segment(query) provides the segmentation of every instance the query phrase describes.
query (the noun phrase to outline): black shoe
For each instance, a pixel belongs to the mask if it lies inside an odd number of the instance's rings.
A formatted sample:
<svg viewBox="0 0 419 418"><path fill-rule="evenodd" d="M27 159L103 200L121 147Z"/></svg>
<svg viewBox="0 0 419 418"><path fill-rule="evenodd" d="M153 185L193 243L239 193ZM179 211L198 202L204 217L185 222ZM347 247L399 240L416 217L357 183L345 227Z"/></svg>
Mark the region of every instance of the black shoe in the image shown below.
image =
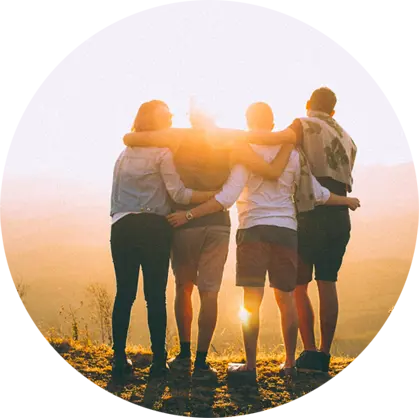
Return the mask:
<svg viewBox="0 0 419 418"><path fill-rule="evenodd" d="M303 351L300 355L296 361L296 367L299 372L310 373L323 373L325 366L323 363L323 355L325 354L317 351Z"/></svg>
<svg viewBox="0 0 419 418"><path fill-rule="evenodd" d="M320 358L321 364L321 368L323 373L328 373L329 371L330 360L331 358L330 354L327 354L323 352L318 353L322 356Z"/></svg>
<svg viewBox="0 0 419 418"><path fill-rule="evenodd" d="M170 371L170 369L166 361L153 361L153 362L150 367L149 376L153 378L158 378L167 376Z"/></svg>
<svg viewBox="0 0 419 418"><path fill-rule="evenodd" d="M114 357L112 361L112 379L116 381L121 381L133 374L133 365L131 360L124 357L120 358Z"/></svg>
<svg viewBox="0 0 419 418"><path fill-rule="evenodd" d="M212 368L208 363L203 364L199 364L195 363L194 367L193 378L194 380L201 381L218 381L218 376L217 378L218 373L216 369Z"/></svg>
<svg viewBox="0 0 419 418"><path fill-rule="evenodd" d="M189 356L182 357L178 354L177 356L168 360L168 364L171 369L176 370L191 370L191 357Z"/></svg>

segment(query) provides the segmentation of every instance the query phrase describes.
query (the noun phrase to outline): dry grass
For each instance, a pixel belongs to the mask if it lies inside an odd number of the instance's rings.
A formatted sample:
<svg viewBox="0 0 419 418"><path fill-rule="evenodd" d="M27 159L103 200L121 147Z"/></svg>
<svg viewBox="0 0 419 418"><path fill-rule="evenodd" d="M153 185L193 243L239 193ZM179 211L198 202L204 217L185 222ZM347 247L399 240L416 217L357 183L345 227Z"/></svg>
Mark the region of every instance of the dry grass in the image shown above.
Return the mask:
<svg viewBox="0 0 419 418"><path fill-rule="evenodd" d="M57 379L41 392L33 391L25 394L19 403L2 405L7 417L135 417L141 416L160 417L244 417L248 416L271 417L419 417L419 349L404 347L377 352L358 358L335 358L332 362L332 370L329 377L302 376L292 383L284 382L278 375L281 356L261 355L258 370L258 386L229 387L226 377L227 361L240 361L240 357L212 358L212 363L219 371L219 382L211 386L198 385L187 375L173 374L167 381L148 381L149 354L142 351L131 352L136 368L133 379L124 387L116 387L109 382L111 350L106 346L89 346L57 340L43 340L43 347L61 370Z"/></svg>

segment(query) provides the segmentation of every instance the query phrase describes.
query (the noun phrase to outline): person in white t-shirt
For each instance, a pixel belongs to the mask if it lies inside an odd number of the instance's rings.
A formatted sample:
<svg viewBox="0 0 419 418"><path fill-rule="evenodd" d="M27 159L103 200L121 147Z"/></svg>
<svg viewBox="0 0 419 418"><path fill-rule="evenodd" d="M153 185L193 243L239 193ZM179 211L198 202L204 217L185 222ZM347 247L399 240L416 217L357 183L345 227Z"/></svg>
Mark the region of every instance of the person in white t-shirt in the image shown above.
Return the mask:
<svg viewBox="0 0 419 418"><path fill-rule="evenodd" d="M220 192L211 200L189 211L168 215L169 222L175 227L181 226L189 220L228 208L237 201L239 224L236 238L237 246L237 260L236 285L244 288L244 308L247 313L247 320L243 325L243 335L247 362L243 364L232 364L229 368L229 373L242 374L256 379L256 363L259 328L259 312L264 293L265 275L269 273L270 286L274 289L275 298L281 313L281 320L286 356L280 372L282 377L295 375L295 356L298 327L298 317L294 298L297 276L297 216L293 197L295 185L299 183L300 163L298 152L288 145L290 154L288 163L282 175L276 180L267 180L250 172L242 165L234 166L230 176ZM250 106L246 114L249 129L253 131L270 132L274 125L273 111L266 103L256 103ZM354 211L359 205L359 199L334 195L321 185L312 177L314 195L317 204L338 205L346 205ZM251 145L252 149L268 162L273 161L282 146Z"/></svg>

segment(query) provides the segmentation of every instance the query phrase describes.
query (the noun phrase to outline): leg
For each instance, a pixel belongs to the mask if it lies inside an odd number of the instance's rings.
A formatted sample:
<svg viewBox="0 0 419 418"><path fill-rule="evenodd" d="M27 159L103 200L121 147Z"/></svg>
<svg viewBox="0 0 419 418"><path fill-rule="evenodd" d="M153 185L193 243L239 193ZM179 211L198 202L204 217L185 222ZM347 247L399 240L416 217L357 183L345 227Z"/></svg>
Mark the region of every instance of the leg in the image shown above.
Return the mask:
<svg viewBox="0 0 419 418"><path fill-rule="evenodd" d="M167 323L166 300L166 291L168 278L171 238L171 232L165 220L161 225L156 225L150 235L149 245L144 250L144 259L142 264L143 270L143 277L144 293L147 306L148 320L153 358L153 362L166 362L166 331Z"/></svg>
<svg viewBox="0 0 419 418"><path fill-rule="evenodd" d="M138 282L139 269L140 263L138 251L134 248L127 248L122 240L113 237L117 234L113 234L111 242L112 255L115 269L117 290L113 309L112 318L113 346L115 357L125 361L125 349L128 330L130 319L131 309L136 297ZM122 234L122 232L119 224L118 229Z"/></svg>
<svg viewBox="0 0 419 418"><path fill-rule="evenodd" d="M179 336L179 340L182 348L182 344L189 343L190 348L191 336L191 330L193 315L192 300L192 296L194 285L193 281L185 282L181 281L181 283L176 283L175 309L175 313L177 325Z"/></svg>
<svg viewBox="0 0 419 418"><path fill-rule="evenodd" d="M203 228L199 227L175 231L173 239L172 252L172 266L175 277L176 285L175 308L175 313L178 331L181 350L179 358L190 358L191 330L193 317L192 296L194 285L197 280L198 262L200 250L203 240Z"/></svg>
<svg viewBox="0 0 419 418"><path fill-rule="evenodd" d="M330 282L318 280L317 282L319 294L320 308L321 345L320 350L326 354L330 354L330 351L334 336L338 317L338 299L336 286L336 282Z"/></svg>
<svg viewBox="0 0 419 418"><path fill-rule="evenodd" d="M314 331L314 311L310 299L308 295L308 284L297 285L295 292L296 306L298 314L299 328L302 341L304 346L304 350L309 351L316 351L316 347Z"/></svg>
<svg viewBox="0 0 419 418"><path fill-rule="evenodd" d="M271 240L270 249L270 260L268 269L270 285L274 290L275 298L281 314L281 324L282 332L285 348L286 358L283 367L283 371L294 368L295 364L295 356L298 332L298 316L295 297L295 290L297 282L297 266L298 262L297 247L297 232L291 229L276 227L270 227L266 229L267 238Z"/></svg>
<svg viewBox="0 0 419 418"><path fill-rule="evenodd" d="M327 231L327 239L322 252L320 254L315 266L316 279L318 288L320 307L319 306L320 316L321 342L320 351L329 356L337 324L339 306L336 283L338 278L338 273L341 266L348 242L350 238L350 232L344 228L341 230L337 229L332 225L326 224L324 229ZM346 227L345 217L341 223Z"/></svg>
<svg viewBox="0 0 419 418"><path fill-rule="evenodd" d="M198 324L199 327L197 351L200 352L209 352L208 351L214 332L216 326L218 309L218 292L210 292L200 291L199 294L201 303Z"/></svg>
<svg viewBox="0 0 419 418"><path fill-rule="evenodd" d="M256 368L257 349L257 345L259 333L259 323L260 325L259 314L260 308L264 293L264 287L244 287L244 308L249 314L247 321L243 321L242 327L245 352L246 352L247 368L248 370L252 370Z"/></svg>
<svg viewBox="0 0 419 418"><path fill-rule="evenodd" d="M205 369L209 367L206 362L207 355L215 329L217 321L218 305L218 295L221 285L224 268L228 253L230 231L230 227L226 226L209 226L204 228L203 235L203 242L199 256L197 284L199 291L201 305L198 323L199 327L197 352L195 366Z"/></svg>
<svg viewBox="0 0 419 418"><path fill-rule="evenodd" d="M298 329L298 317L295 299L294 292L284 292L274 288L275 298L281 313L281 324L286 353L285 368L295 367L295 357Z"/></svg>

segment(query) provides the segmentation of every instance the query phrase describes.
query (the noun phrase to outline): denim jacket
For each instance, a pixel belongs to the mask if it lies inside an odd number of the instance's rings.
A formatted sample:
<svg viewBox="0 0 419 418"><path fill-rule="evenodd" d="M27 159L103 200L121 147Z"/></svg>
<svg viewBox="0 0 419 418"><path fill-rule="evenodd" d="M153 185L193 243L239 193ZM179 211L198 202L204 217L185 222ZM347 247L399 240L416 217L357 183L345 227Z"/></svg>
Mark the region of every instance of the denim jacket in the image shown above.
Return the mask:
<svg viewBox="0 0 419 418"><path fill-rule="evenodd" d="M165 216L171 212L171 200L181 204L189 204L193 191L185 187L175 168L171 151L166 148L154 148L126 147L117 160L114 169L111 199L111 216L120 213L152 213Z"/></svg>

